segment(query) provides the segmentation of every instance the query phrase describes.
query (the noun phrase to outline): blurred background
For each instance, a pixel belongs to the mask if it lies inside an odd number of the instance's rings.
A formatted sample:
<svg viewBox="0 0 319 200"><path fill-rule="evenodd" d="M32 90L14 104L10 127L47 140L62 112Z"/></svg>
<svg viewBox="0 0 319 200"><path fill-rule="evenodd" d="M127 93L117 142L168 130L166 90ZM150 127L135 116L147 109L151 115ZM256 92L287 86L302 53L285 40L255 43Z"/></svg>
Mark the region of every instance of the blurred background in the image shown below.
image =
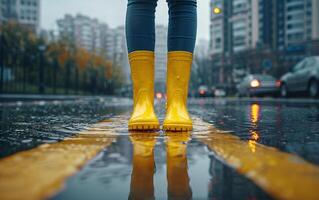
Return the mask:
<svg viewBox="0 0 319 200"><path fill-rule="evenodd" d="M131 85L125 38L125 24L126 0L93 0L89 1L67 0L0 0L0 57L0 94L54 94L131 96ZM319 70L319 30L319 0L198 0L198 36L190 88L190 95L196 97L249 96L281 96L286 97L294 93L304 93L312 97L318 96ZM159 0L157 9L156 34L156 97L165 97L167 36L167 8L165 0Z"/></svg>

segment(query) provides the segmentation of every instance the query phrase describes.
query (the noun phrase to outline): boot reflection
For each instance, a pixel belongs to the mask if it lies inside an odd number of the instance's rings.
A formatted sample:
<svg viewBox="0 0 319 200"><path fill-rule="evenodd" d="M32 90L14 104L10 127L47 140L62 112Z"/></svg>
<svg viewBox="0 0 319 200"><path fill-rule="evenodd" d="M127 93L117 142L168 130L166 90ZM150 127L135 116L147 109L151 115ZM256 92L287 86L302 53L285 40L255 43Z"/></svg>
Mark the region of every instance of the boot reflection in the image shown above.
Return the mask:
<svg viewBox="0 0 319 200"><path fill-rule="evenodd" d="M183 200L192 199L192 192L189 183L189 178L187 170L188 169L187 162L187 143L190 139L190 133L171 133L167 132L167 143L166 141L167 148L167 169L168 191L168 199L177 200Z"/></svg>
<svg viewBox="0 0 319 200"><path fill-rule="evenodd" d="M129 199L136 200L147 200L154 199L154 191L153 178L155 166L154 157L154 149L156 142L156 136L159 134L152 133L135 132L131 134L130 138L133 145L133 169L131 177L131 182Z"/></svg>

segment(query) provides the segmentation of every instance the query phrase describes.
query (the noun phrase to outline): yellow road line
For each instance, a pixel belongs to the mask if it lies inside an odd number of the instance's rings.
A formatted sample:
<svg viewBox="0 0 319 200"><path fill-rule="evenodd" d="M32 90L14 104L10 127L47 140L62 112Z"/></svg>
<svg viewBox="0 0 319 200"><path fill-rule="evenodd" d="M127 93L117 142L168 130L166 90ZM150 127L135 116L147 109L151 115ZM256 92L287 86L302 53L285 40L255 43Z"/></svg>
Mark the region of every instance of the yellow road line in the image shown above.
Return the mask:
<svg viewBox="0 0 319 200"><path fill-rule="evenodd" d="M274 197L278 199L303 199L312 200L319 199L319 167L306 161L295 155L282 152L274 148L265 146L257 143L255 139L258 138L253 130L252 133L252 140L248 141L243 141L238 137L217 129L210 124L197 119L195 125L195 130L203 129L193 135L198 138L198 139L209 147L215 154L218 158L233 168L239 173L244 175Z"/></svg>
<svg viewBox="0 0 319 200"><path fill-rule="evenodd" d="M66 139L60 142L51 144L45 144L30 150L17 153L13 155L0 160L0 200L15 199L43 199L49 197L63 188L64 182L67 178L74 174L83 166L107 146L111 144L116 138L116 131L126 119L119 118L103 121L94 125L90 129L81 132L74 137Z"/></svg>

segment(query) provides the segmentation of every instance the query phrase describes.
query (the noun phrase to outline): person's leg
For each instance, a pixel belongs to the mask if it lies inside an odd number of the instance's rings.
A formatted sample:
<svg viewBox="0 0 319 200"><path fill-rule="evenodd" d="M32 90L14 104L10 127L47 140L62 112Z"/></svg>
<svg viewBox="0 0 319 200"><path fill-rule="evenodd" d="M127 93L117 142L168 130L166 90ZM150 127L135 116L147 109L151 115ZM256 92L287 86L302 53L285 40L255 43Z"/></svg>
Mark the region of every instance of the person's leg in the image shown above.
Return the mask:
<svg viewBox="0 0 319 200"><path fill-rule="evenodd" d="M131 69L131 77L133 85L133 97L134 105L133 112L128 125L130 130L150 130L159 129L159 122L154 111L154 57L155 35L155 11L157 3L157 0L128 0L126 23L126 30L127 44Z"/></svg>
<svg viewBox="0 0 319 200"><path fill-rule="evenodd" d="M126 18L126 35L128 51L130 53L134 51L139 51L143 50L148 51L154 51L155 45L155 12L157 4L157 0L128 0Z"/></svg>
<svg viewBox="0 0 319 200"><path fill-rule="evenodd" d="M167 0L169 9L169 18L168 41L168 52L175 51L184 51L188 52L193 53L195 45L196 40L197 26L197 0Z"/></svg>
<svg viewBox="0 0 319 200"><path fill-rule="evenodd" d="M167 0L169 8L169 16L168 47L167 85L167 106L166 117L163 126L164 130L179 131L192 130L193 127L192 122L187 110L188 83L190 78L191 66L193 58L193 53L196 39L197 23L197 5L196 0Z"/></svg>

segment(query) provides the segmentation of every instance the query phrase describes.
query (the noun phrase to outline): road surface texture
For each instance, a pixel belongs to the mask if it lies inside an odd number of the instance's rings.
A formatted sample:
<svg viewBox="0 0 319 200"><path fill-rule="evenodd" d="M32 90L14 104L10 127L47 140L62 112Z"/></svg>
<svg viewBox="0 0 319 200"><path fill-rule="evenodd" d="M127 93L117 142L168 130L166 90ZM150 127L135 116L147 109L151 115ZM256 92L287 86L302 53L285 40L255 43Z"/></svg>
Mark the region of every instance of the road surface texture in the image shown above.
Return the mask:
<svg viewBox="0 0 319 200"><path fill-rule="evenodd" d="M312 100L238 99L193 99L189 101L190 112L194 121L194 131L190 133L154 132L128 132L127 123L132 103L129 99L105 97L92 98L58 99L50 101L36 100L5 103L0 104L1 123L0 144L0 199L21 199L84 200L88 199L93 200L108 199L112 200L129 199L298 199L319 199L318 191L319 183L319 101ZM165 104L164 100L156 100L156 111L163 122Z"/></svg>

